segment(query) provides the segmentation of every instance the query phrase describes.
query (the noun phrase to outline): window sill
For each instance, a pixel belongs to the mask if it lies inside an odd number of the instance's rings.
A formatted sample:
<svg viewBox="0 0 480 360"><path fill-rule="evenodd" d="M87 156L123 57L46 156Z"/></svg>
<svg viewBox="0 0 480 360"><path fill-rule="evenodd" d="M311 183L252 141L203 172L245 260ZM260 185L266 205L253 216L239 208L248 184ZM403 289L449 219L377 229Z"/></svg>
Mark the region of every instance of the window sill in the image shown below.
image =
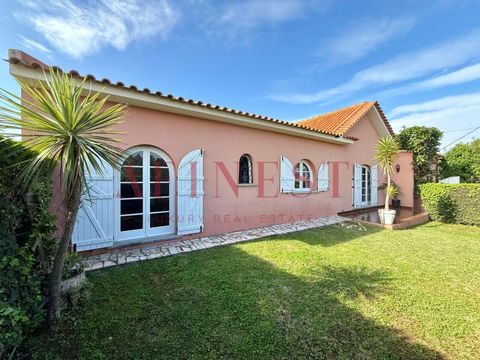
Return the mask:
<svg viewBox="0 0 480 360"><path fill-rule="evenodd" d="M237 187L258 187L258 185L256 184L237 184Z"/></svg>
<svg viewBox="0 0 480 360"><path fill-rule="evenodd" d="M313 192L309 189L295 189L291 192L294 194L306 194L311 193Z"/></svg>
<svg viewBox="0 0 480 360"><path fill-rule="evenodd" d="M314 191L308 190L295 190L291 191L287 191L283 192L280 193L287 194L308 194L325 193L329 191L327 190L312 190Z"/></svg>

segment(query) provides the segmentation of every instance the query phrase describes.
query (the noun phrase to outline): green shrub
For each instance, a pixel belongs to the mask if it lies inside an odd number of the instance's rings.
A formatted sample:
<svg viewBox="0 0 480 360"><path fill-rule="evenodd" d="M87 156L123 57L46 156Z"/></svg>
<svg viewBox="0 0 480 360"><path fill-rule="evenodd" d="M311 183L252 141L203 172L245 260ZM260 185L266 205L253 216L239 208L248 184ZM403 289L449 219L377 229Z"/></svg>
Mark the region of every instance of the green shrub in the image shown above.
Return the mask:
<svg viewBox="0 0 480 360"><path fill-rule="evenodd" d="M51 196L51 186L50 177L46 175L36 179L27 187L19 185L18 177L23 165L23 160L32 154L17 146L14 142L0 138L0 358L7 357L12 354L28 333L37 328L45 319L46 290L47 286L46 275L51 264L55 243L52 237L54 229L54 217L48 212Z"/></svg>
<svg viewBox="0 0 480 360"><path fill-rule="evenodd" d="M420 186L420 193L425 210L429 213L432 219L443 222L452 223L457 223L469 225L475 225L480 226L480 184L439 184L429 183Z"/></svg>

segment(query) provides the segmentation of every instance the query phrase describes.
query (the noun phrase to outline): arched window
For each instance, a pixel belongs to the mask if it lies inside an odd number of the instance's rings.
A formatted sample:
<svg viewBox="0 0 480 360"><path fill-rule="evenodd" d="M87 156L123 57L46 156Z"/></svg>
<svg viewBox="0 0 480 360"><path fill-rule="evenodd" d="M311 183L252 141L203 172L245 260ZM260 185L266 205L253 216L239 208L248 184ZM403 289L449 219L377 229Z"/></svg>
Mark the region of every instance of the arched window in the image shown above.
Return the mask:
<svg viewBox="0 0 480 360"><path fill-rule="evenodd" d="M249 154L244 154L240 157L239 164L239 184L252 184L253 182L252 165L252 160Z"/></svg>
<svg viewBox="0 0 480 360"><path fill-rule="evenodd" d="M300 161L295 167L295 190L302 191L310 191L311 187L311 171L310 166L304 161Z"/></svg>

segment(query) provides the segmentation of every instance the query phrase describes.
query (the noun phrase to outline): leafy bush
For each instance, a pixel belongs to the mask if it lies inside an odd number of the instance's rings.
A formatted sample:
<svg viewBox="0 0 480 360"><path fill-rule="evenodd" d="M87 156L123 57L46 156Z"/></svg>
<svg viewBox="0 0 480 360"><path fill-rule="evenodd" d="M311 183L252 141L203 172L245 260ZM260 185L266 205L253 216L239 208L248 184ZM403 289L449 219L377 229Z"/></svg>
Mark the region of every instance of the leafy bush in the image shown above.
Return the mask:
<svg viewBox="0 0 480 360"><path fill-rule="evenodd" d="M85 266L84 265L82 256L78 253L76 252L72 252L65 255L63 272L62 275L62 279L67 279L75 276L79 274L84 271Z"/></svg>
<svg viewBox="0 0 480 360"><path fill-rule="evenodd" d="M440 130L434 127L414 126L413 127L405 128L398 133L396 137L401 149L408 150L413 152L413 162L415 186L415 193L418 194L418 185L424 183L432 181L437 175L438 156L437 155L439 152L440 140L443 134Z"/></svg>
<svg viewBox="0 0 480 360"><path fill-rule="evenodd" d="M432 219L443 222L452 223L457 223L469 225L475 225L480 226L480 184L437 184L431 183L429 184L424 184L420 186L420 192L424 208L430 215Z"/></svg>
<svg viewBox="0 0 480 360"><path fill-rule="evenodd" d="M447 178L453 176L460 176L462 182L475 183L480 183L480 139L476 139L470 143L461 143L456 145L446 153L443 159L441 173L442 178Z"/></svg>
<svg viewBox="0 0 480 360"><path fill-rule="evenodd" d="M27 188L18 184L18 175L23 165L23 160L32 154L17 146L14 142L0 138L0 319L0 358L5 355L11 354L27 334L32 331L42 323L45 317L43 308L46 301L46 275L50 266L55 243L52 237L54 229L54 218L48 211L51 195L51 184L47 174L34 180Z"/></svg>

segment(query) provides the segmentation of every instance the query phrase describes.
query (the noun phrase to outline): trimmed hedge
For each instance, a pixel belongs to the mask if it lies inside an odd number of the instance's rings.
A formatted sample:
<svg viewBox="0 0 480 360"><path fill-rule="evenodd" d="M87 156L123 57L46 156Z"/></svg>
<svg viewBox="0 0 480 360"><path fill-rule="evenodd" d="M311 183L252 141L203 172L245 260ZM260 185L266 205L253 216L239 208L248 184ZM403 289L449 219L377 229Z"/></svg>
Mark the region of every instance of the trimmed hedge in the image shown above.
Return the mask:
<svg viewBox="0 0 480 360"><path fill-rule="evenodd" d="M430 215L433 220L450 223L455 223L480 226L480 184L449 184L429 183L420 185L420 195L425 209Z"/></svg>

